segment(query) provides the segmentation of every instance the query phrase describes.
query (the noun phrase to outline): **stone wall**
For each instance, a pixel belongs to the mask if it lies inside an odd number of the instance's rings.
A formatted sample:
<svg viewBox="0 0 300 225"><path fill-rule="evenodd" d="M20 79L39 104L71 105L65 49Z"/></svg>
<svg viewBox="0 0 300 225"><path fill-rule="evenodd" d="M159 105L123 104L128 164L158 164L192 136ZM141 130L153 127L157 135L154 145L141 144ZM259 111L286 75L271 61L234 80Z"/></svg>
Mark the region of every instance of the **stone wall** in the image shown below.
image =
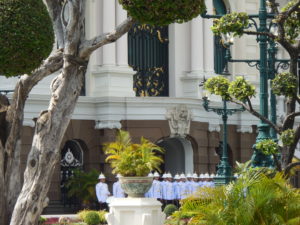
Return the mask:
<svg viewBox="0 0 300 225"><path fill-rule="evenodd" d="M108 182L111 186L115 179L111 172L109 164L105 163L105 156L102 151L102 145L107 142L114 141L116 130L106 129L99 130L95 129L95 121L72 120L69 125L62 142L61 149L68 140L79 140L86 145L83 146L84 158L84 170L87 171L94 168L105 173ZM208 123L191 122L190 134L186 137L191 143L193 150L194 171L198 173L215 173L216 167L219 161L219 158L215 151L222 137L218 131L208 132ZM168 121L156 120L140 120L130 121L122 121L122 128L129 131L134 142L138 142L141 135L155 143L170 136ZM232 151L232 161L244 162L250 159L252 153L251 148L255 140L256 132L250 133L243 133L237 132L237 126L229 125L228 143ZM34 128L24 127L22 139L23 148L22 155L22 169L25 170L26 161L26 157L30 149ZM60 166L58 163L53 177L51 187L49 191L49 196L51 200L60 200Z"/></svg>

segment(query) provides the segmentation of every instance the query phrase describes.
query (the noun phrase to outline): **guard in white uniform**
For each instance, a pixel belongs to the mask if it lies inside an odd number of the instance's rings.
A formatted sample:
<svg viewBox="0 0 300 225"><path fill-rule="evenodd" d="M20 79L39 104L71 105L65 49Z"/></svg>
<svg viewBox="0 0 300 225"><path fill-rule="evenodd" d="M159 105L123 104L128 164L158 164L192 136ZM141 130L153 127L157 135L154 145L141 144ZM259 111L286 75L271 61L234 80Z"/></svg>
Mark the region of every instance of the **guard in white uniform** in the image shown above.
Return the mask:
<svg viewBox="0 0 300 225"><path fill-rule="evenodd" d="M210 178L208 173L205 173L203 177L204 180L202 184L202 187L210 187L210 185L209 178Z"/></svg>
<svg viewBox="0 0 300 225"><path fill-rule="evenodd" d="M166 199L165 198L165 194L163 190L164 190L164 186L167 181L167 173L165 173L162 175L162 179L164 180L161 181L162 195L162 199L161 200L163 201L161 201L164 207Z"/></svg>
<svg viewBox="0 0 300 225"><path fill-rule="evenodd" d="M174 191L174 203L178 208L179 206L179 198L180 200L179 193L179 187L180 177L177 173L174 177L174 183L173 181Z"/></svg>
<svg viewBox="0 0 300 225"><path fill-rule="evenodd" d="M121 186L119 179L122 176L119 174L117 174L116 179L117 177L117 181L115 183L114 181L113 188L113 196L116 198L125 198L125 193Z"/></svg>
<svg viewBox="0 0 300 225"><path fill-rule="evenodd" d="M204 179L204 175L202 172L199 176L199 182L198 180L199 187L202 187L203 185Z"/></svg>
<svg viewBox="0 0 300 225"><path fill-rule="evenodd" d="M100 210L104 210L104 209L108 211L108 206L106 202L107 199L110 194L109 189L108 191L108 186L105 182L105 176L101 173L98 178L99 179L99 183L97 183L95 188L96 192L97 200L98 198L99 206Z"/></svg>
<svg viewBox="0 0 300 225"><path fill-rule="evenodd" d="M178 189L179 197L180 200L186 198L188 194L188 189L186 183L186 178L184 174L182 173L180 176L180 181L178 185Z"/></svg>
<svg viewBox="0 0 300 225"><path fill-rule="evenodd" d="M187 173L186 178L187 178L186 182L187 190L187 194L192 194L192 175L189 173Z"/></svg>
<svg viewBox="0 0 300 225"><path fill-rule="evenodd" d="M165 206L169 204L174 204L175 193L174 186L172 180L172 175L169 173L167 173L166 176L166 181L163 186L164 205Z"/></svg>
<svg viewBox="0 0 300 225"><path fill-rule="evenodd" d="M214 180L215 176L215 175L213 172L209 177L208 184L209 182L208 186L211 187L215 187L215 184L213 180Z"/></svg>
<svg viewBox="0 0 300 225"><path fill-rule="evenodd" d="M191 194L195 194L199 188L198 177L198 176L195 172L192 177L193 180L191 182Z"/></svg>
<svg viewBox="0 0 300 225"><path fill-rule="evenodd" d="M162 186L160 180L159 182L159 177L160 177L158 173L159 172L155 172L154 174L154 178L152 186L153 186L153 190L152 188L153 192L152 191L153 195L153 198L155 198L160 201L162 201Z"/></svg>
<svg viewBox="0 0 300 225"><path fill-rule="evenodd" d="M145 192L145 197L148 198L153 198L153 181L152 184L150 188L146 194ZM148 175L148 177L152 177L152 179L154 175L152 175L154 174L150 172Z"/></svg>

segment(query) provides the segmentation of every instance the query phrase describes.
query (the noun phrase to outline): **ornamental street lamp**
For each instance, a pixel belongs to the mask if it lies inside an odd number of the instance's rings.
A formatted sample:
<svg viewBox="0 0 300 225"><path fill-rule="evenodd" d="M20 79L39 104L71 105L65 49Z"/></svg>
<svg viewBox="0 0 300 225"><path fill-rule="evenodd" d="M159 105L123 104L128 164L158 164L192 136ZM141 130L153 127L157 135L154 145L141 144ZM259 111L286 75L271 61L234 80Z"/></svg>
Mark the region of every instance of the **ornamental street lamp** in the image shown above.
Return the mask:
<svg viewBox="0 0 300 225"><path fill-rule="evenodd" d="M204 109L208 112L214 112L222 116L223 124L223 136L222 155L221 160L218 166L218 168L216 176L214 179L215 184L218 186L228 184L232 179L233 181L234 177L232 173L232 169L229 163L228 157L227 140L227 123L228 115L232 115L236 112L244 111L245 109L244 108L240 108L234 109L227 108L227 102L224 98L222 101L223 103L223 107L213 107L209 106L210 101L209 101L207 97L203 97L203 105Z"/></svg>
<svg viewBox="0 0 300 225"><path fill-rule="evenodd" d="M248 27L254 27L259 34L257 36L257 42L259 43L260 55L259 59L231 59L230 47L233 43L230 34L223 35L224 44L226 48L226 52L225 56L226 64L229 62L235 63L239 63L241 62L246 63L251 67L255 67L259 70L260 78L260 92L259 96L260 102L260 114L267 118L269 117L268 106L268 80L274 78L278 68L287 69L289 60L276 59L277 49L276 45L273 40L267 37L266 32L276 32L276 26L271 21L274 17L271 11L267 11L267 0L260 0L259 13L248 15L251 22ZM265 139L273 139L277 140L277 136L274 130L270 130L270 126L261 120L257 127L259 131L254 146L254 152L252 158L252 167L273 167L274 163L271 156L266 155L255 149L255 145ZM270 102L271 110L271 114L270 118L272 122L276 124L276 96L271 92ZM211 15L203 14L202 18L219 18L224 15ZM229 74L228 69L228 65L226 65L223 74ZM258 23L254 20L258 18Z"/></svg>

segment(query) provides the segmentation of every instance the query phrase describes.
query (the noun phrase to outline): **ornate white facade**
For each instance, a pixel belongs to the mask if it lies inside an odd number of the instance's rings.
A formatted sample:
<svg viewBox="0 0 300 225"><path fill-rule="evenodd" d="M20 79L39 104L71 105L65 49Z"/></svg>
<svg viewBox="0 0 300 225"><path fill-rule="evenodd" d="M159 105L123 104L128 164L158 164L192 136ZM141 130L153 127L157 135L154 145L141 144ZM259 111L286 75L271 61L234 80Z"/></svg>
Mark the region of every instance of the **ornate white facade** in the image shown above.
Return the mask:
<svg viewBox="0 0 300 225"><path fill-rule="evenodd" d="M220 118L212 113L207 114L202 107L202 89L199 85L203 78L207 78L214 75L213 35L210 29L213 21L199 17L189 22L182 24L173 24L169 26L169 97L136 97L132 88L134 71L128 65L127 34L115 43L109 44L98 50L92 56L86 76L86 96L80 97L72 119L81 120L94 120L97 128L104 128L119 127L118 121L127 119L132 120L136 119L149 120L163 120L168 108L184 103L192 110L194 116L192 121L209 122L209 127L213 130L219 131L218 126L221 122ZM126 12L122 9L117 0L87 0L86 25L86 35L88 39L98 34L112 30L126 18ZM50 93L49 86L55 75L52 75L40 82L33 90L27 102L24 124L26 126L33 126L32 119L38 116L41 110L47 107ZM258 46L254 37L245 36L236 39L232 49L232 57L242 59L258 58ZM257 85L258 77L258 69L249 67L246 63L231 63L230 68L232 78L236 75L243 75ZM243 0L241 1L226 1L227 6L233 11L245 11L249 13L257 12L259 1L253 0ZM228 122L243 127L257 124L257 119L245 112L244 112L230 117ZM13 89L16 78L8 78L0 77L0 90ZM212 1L207 0L208 13L212 13ZM218 98L211 97L211 100L217 104ZM278 110L283 111L283 106L278 104ZM279 56L286 57L282 51ZM259 101L255 100L256 108ZM280 111L277 115L284 115Z"/></svg>

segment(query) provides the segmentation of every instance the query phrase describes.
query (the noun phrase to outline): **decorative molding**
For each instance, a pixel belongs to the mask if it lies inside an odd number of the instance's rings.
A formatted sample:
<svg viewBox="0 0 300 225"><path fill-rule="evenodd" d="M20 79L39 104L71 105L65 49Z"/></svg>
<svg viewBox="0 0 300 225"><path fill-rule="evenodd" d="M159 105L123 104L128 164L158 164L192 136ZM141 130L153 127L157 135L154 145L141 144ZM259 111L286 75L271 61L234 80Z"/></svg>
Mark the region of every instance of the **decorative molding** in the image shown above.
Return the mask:
<svg viewBox="0 0 300 225"><path fill-rule="evenodd" d="M121 125L120 121L110 121L112 120L106 121L101 121L97 120L96 122L95 120L95 129L121 129L122 125Z"/></svg>
<svg viewBox="0 0 300 225"><path fill-rule="evenodd" d="M221 127L220 124L213 124L209 123L209 127L208 128L209 132L220 132L221 131Z"/></svg>
<svg viewBox="0 0 300 225"><path fill-rule="evenodd" d="M237 128L237 132L244 133L252 133L253 131L252 125L239 125Z"/></svg>
<svg viewBox="0 0 300 225"><path fill-rule="evenodd" d="M167 110L166 117L167 118L169 123L169 127L171 132L170 136L173 137L180 137L184 138L189 134L190 128L190 123L192 118L192 114L190 110L188 109L186 105L181 104L181 105L176 106Z"/></svg>

